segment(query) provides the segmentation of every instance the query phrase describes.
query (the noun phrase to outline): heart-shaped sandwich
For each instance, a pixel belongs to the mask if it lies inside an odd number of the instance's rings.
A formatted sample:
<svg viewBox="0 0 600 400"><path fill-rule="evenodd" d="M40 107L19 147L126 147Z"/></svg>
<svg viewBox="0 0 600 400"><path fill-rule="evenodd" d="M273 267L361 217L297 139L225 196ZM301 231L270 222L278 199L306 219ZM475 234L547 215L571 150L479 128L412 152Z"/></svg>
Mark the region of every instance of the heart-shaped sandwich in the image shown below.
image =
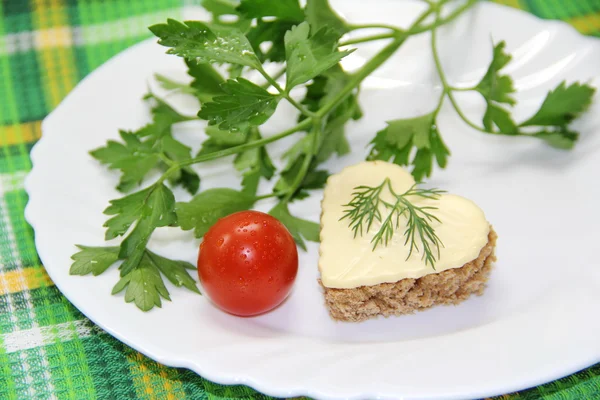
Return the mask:
<svg viewBox="0 0 600 400"><path fill-rule="evenodd" d="M434 189L418 189L411 174L395 164L375 160L348 167L328 179L322 203L319 268L327 306L333 319L347 321L360 321L380 315L387 316L405 314L440 304L457 304L473 294L482 294L493 263L496 235L481 209L470 200Z"/></svg>

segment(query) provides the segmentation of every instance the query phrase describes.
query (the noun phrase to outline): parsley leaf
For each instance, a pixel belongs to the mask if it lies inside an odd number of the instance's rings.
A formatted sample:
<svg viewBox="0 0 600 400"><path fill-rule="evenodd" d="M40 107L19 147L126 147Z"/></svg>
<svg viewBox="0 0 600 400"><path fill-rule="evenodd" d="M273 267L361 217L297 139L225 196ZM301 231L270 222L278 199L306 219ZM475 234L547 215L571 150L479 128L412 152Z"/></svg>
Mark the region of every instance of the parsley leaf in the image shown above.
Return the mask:
<svg viewBox="0 0 600 400"><path fill-rule="evenodd" d="M546 130L535 133L534 136L543 140L548 144L553 147L566 150L572 149L579 136L578 132L571 131L564 127L563 127L553 131L551 130Z"/></svg>
<svg viewBox="0 0 600 400"><path fill-rule="evenodd" d="M574 83L568 86L563 82L553 90L548 93L540 108L535 115L519 126L565 126L571 122L588 108L591 104L595 89L588 85L583 85L579 83Z"/></svg>
<svg viewBox="0 0 600 400"><path fill-rule="evenodd" d="M492 60L484 76L475 88L485 99L487 106L483 119L484 128L491 133L495 132L508 135L514 135L518 134L516 125L512 118L507 110L498 104L502 103L514 105L515 101L511 94L515 92L511 76L501 74L500 70L504 68L513 57L505 51L506 42L502 41L494 46ZM497 127L499 131L494 128Z"/></svg>
<svg viewBox="0 0 600 400"><path fill-rule="evenodd" d="M107 238L123 235L135 221L136 225L121 244L119 258L125 260L121 266L122 277L136 267L140 261L150 236L155 228L166 226L176 223L176 215L174 211L175 201L173 194L164 184L159 184L116 200L112 200L110 206L103 212L108 215L114 215L104 224L107 228L106 234Z"/></svg>
<svg viewBox="0 0 600 400"><path fill-rule="evenodd" d="M69 273L72 275L86 275L92 273L95 277L106 271L109 267L115 263L118 259L119 247L88 247L90 246L76 245L81 250L70 257L74 262L71 266Z"/></svg>
<svg viewBox="0 0 600 400"><path fill-rule="evenodd" d="M215 126L208 126L205 130L206 135L216 144L226 146L228 147L242 144L248 141L250 129L235 131L222 130Z"/></svg>
<svg viewBox="0 0 600 400"><path fill-rule="evenodd" d="M225 94L221 86L224 81L223 77L210 65L206 63L199 63L194 60L184 59L187 66L187 72L193 79L189 86L191 88L195 89L194 93L201 103L209 101L215 96Z"/></svg>
<svg viewBox="0 0 600 400"><path fill-rule="evenodd" d="M189 202L178 202L176 205L176 211L179 221L180 227L184 230L189 230L193 229L196 237L202 237L209 229L219 219L235 212L249 209L255 203L255 196L227 188L216 188L203 191L197 195Z"/></svg>
<svg viewBox="0 0 600 400"><path fill-rule="evenodd" d="M353 50L341 52L337 50L337 34L333 30L326 28L322 28L309 37L310 27L307 22L303 22L286 33L284 38L286 51L287 69L287 81L286 90L289 92L293 87L306 82L324 72L338 63L344 57L351 53Z"/></svg>
<svg viewBox="0 0 600 400"><path fill-rule="evenodd" d="M338 41L341 36L349 31L349 27L341 17L331 9L328 0L308 0L305 9L306 20L310 24L311 28L317 31L322 28L327 27L335 31Z"/></svg>
<svg viewBox="0 0 600 400"><path fill-rule="evenodd" d="M217 124L220 130L240 131L244 129L249 125L257 126L262 124L267 121L276 109L279 97L271 94L267 91L259 86L241 77L234 80L228 80L221 86L227 95L213 97L212 101L204 104L198 114L200 118L209 120L209 124L213 125Z"/></svg>
<svg viewBox="0 0 600 400"><path fill-rule="evenodd" d="M155 307L162 307L161 297L170 301L170 296L158 269L150 260L144 250L138 266L125 274L117 283L113 288L111 293L114 295L126 289L125 296L125 302L129 303L134 302L137 307L143 311L148 311Z"/></svg>
<svg viewBox="0 0 600 400"><path fill-rule="evenodd" d="M304 14L302 9L299 4L298 0L279 0L275 1L269 0L242 0L240 5L236 9L243 17L250 18L275 17L283 20L295 22L302 22L304 19Z"/></svg>
<svg viewBox="0 0 600 400"><path fill-rule="evenodd" d="M104 210L104 214L113 216L105 222L103 226L107 228L105 235L105 240L110 240L125 234L132 224L138 219L141 214L143 205L149 195L152 189L151 187L128 195L122 198L110 201L111 205Z"/></svg>
<svg viewBox="0 0 600 400"><path fill-rule="evenodd" d="M263 177L268 180L272 178L275 172L275 168L264 146L245 151L237 155L234 161L235 168L243 173L242 188L242 192L252 196L256 195L260 178ZM251 135L251 140L260 140L261 136L258 130L254 129Z"/></svg>
<svg viewBox="0 0 600 400"><path fill-rule="evenodd" d="M239 5L239 0L201 0L201 4L203 8L213 14L214 17L218 17L224 15L236 15L237 13L236 9Z"/></svg>
<svg viewBox="0 0 600 400"><path fill-rule="evenodd" d="M285 225L300 248L306 250L305 240L316 242L319 242L320 228L319 224L310 221L295 217L290 214L287 204L282 201L269 211L269 214L276 218Z"/></svg>
<svg viewBox="0 0 600 400"><path fill-rule="evenodd" d="M347 98L331 111L327 117L325 125L323 129L323 133L320 137L321 141L316 157L316 161L320 163L324 162L334 154L341 156L350 152L350 146L345 136L345 124L351 119L359 119L362 115L358 102L356 93L352 93L346 97ZM328 102L346 85L350 77L338 64L327 71L323 74L315 78L311 84L307 86L307 91L305 97L302 101L310 111L315 111Z"/></svg>
<svg viewBox="0 0 600 400"><path fill-rule="evenodd" d="M156 306L161 307L160 297L170 300L169 294L162 280L161 273L171 281L177 287L183 286L196 293L200 294L196 282L187 271L197 269L192 264L182 261L170 260L146 249L139 263L134 269L123 276L115 286L112 293L115 294L127 288L126 297L127 302L135 301L136 305L145 312ZM70 269L70 275L86 275L91 273L96 276L101 274L118 261L119 247L92 247L77 245L80 250L71 257L74 261Z"/></svg>
<svg viewBox="0 0 600 400"><path fill-rule="evenodd" d="M149 28L154 35L161 39L157 43L170 48L167 53L177 55L189 59L194 59L198 62L207 63L225 63L236 64L253 68L261 68L261 64L244 34L238 29L224 26L212 25L197 21L187 21L183 23L169 18L166 24L156 24Z"/></svg>
<svg viewBox="0 0 600 400"><path fill-rule="evenodd" d="M494 132L494 126L498 127L500 133L508 135L514 135L518 134L517 126L507 110L492 103L488 103L486 111L483 117L483 124L485 129L490 132Z"/></svg>
<svg viewBox="0 0 600 400"><path fill-rule="evenodd" d="M139 185L145 176L154 168L162 165L161 152L173 161L180 161L191 157L190 149L172 137L171 130L173 124L192 119L182 115L160 99L150 94L145 97L152 100L156 103L152 108L153 121L136 132L119 132L123 143L112 140L108 141L106 146L90 151L92 156L112 169L118 169L122 172L117 190L127 192ZM186 168L171 178L171 182L175 184L181 184L194 195L199 186L199 177L191 168Z"/></svg>
<svg viewBox="0 0 600 400"><path fill-rule="evenodd" d="M317 170L317 162L313 161L310 166L300 185L296 191L290 196L290 200L302 199L308 197L310 194L305 190L311 190L323 188L329 175L329 172L325 170ZM282 171L279 179L274 187L274 192L287 192L291 190L296 179L300 172L304 160L307 155L303 153L298 153L292 158L291 158L288 164Z"/></svg>
<svg viewBox="0 0 600 400"><path fill-rule="evenodd" d="M200 184L200 178L197 174L191 167L187 166L180 169L174 173L169 177L169 181L173 184L181 184L192 196L198 191ZM170 134L162 138L162 150L169 159L177 162L189 159L191 158L191 148L174 139Z"/></svg>
<svg viewBox="0 0 600 400"><path fill-rule="evenodd" d="M163 75L157 73L154 76L156 80L160 85L164 89L170 91L178 91L182 93L195 95L196 91L195 89L187 84L182 83L171 79Z"/></svg>
<svg viewBox="0 0 600 400"><path fill-rule="evenodd" d="M143 143L135 134L128 132L120 131L120 135L124 143L120 143L112 140L107 141L107 146L90 151L90 154L95 158L102 163L107 164L110 169L118 169L122 172L117 189L122 192L128 191L139 185L148 172L156 166L159 160L159 155L152 150L152 143Z"/></svg>
<svg viewBox="0 0 600 400"><path fill-rule="evenodd" d="M198 268L185 261L172 260L161 256L148 250L147 249L146 254L148 261L157 267L163 275L167 277L171 283L177 287L183 286L196 293L201 294L194 279L190 276L187 270L195 270Z"/></svg>
<svg viewBox="0 0 600 400"><path fill-rule="evenodd" d="M368 159L390 161L402 166L413 165L412 174L417 182L431 175L434 156L441 169L446 166L447 158L450 153L441 138L434 117L434 113L407 119L392 120L387 122L388 126L379 132L372 141L372 145ZM410 157L415 147L416 151L411 161Z"/></svg>
<svg viewBox="0 0 600 400"><path fill-rule="evenodd" d="M474 89L481 93L488 103L492 101L500 103L505 103L510 105L514 105L515 101L510 95L515 92L512 79L509 75L501 75L500 70L506 66L510 61L512 56L505 52L506 43L503 40L494 46L492 60L484 76Z"/></svg>
<svg viewBox="0 0 600 400"><path fill-rule="evenodd" d="M247 37L259 59L262 61L269 61L278 62L285 61L285 48L284 39L285 33L295 25L293 22L279 20L269 21L258 19L253 27L247 32ZM270 44L269 48L264 50L260 47L264 43Z"/></svg>

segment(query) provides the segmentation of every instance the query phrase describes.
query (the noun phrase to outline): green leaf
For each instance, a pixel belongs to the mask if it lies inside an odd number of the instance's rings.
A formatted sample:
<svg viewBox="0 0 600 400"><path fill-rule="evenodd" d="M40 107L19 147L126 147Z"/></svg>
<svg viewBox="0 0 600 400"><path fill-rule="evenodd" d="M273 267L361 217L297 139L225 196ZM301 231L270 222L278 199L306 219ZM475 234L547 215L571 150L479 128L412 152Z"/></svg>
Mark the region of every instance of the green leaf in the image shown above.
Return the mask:
<svg viewBox="0 0 600 400"><path fill-rule="evenodd" d="M126 303L134 302L137 307L143 311L148 311L155 307L162 307L161 297L170 301L170 295L164 284L163 280L158 269L153 263L149 261L148 257L145 253L144 256L137 267L126 274L121 279L113 288L112 293L114 295L126 289L125 296Z"/></svg>
<svg viewBox="0 0 600 400"><path fill-rule="evenodd" d="M445 168L447 164L447 159L450 154L448 149L442 139L437 128L431 130L430 137L431 150L436 159L437 163L441 168Z"/></svg>
<svg viewBox="0 0 600 400"><path fill-rule="evenodd" d="M498 127L500 133L508 135L514 135L518 134L518 130L516 124L512 119L508 111L503 108L490 103L487 108L483 118L483 124L486 130L493 132L495 131L494 126Z"/></svg>
<svg viewBox="0 0 600 400"><path fill-rule="evenodd" d="M143 206L153 188L150 187L115 200L111 200L109 206L104 210L104 214L113 216L105 222L103 226L107 228L105 236L105 240L110 240L125 234L129 228L141 215Z"/></svg>
<svg viewBox="0 0 600 400"><path fill-rule="evenodd" d="M70 257L74 261L69 272L72 275L86 275L92 273L95 277L106 271L109 267L115 263L118 259L119 247L91 247L80 245L76 246L81 250Z"/></svg>
<svg viewBox="0 0 600 400"><path fill-rule="evenodd" d="M316 157L317 164L323 162L330 158L333 154L337 154L339 157L349 153L351 149L348 140L346 139L344 125L342 124L337 124L334 126L326 126L326 130L322 136L322 142Z"/></svg>
<svg viewBox="0 0 600 400"><path fill-rule="evenodd" d="M161 273L169 279L175 286L179 287L183 286L196 293L201 294L195 281L189 274L187 270L195 270L196 268L187 262L168 259L148 250L144 250L138 264L131 270L126 273L122 277L112 289L112 295L116 294L126 289L125 298L125 302L134 302L138 308L144 311L150 311L154 306L161 307L161 297L170 301L170 296L162 278Z"/></svg>
<svg viewBox="0 0 600 400"><path fill-rule="evenodd" d="M237 11L246 18L252 18L275 17L279 19L298 23L304 21L304 14L302 9L299 4L298 0L279 0L275 1L271 0L241 0L241 4L237 7Z"/></svg>
<svg viewBox="0 0 600 400"><path fill-rule="evenodd" d="M169 178L169 181L173 184L180 184L192 195L196 194L200 185L200 178L196 172L190 167L183 167ZM171 135L169 135L162 138L162 148L168 158L177 162L190 159L191 157L191 148L174 139Z"/></svg>
<svg viewBox="0 0 600 400"><path fill-rule="evenodd" d="M148 241L155 228L166 226L176 223L176 215L174 211L175 201L173 194L163 183L143 190L123 198L111 201L111 205L103 212L108 215L115 215L104 224L108 227L107 235L123 234L133 222L138 221L130 234L125 238L121 244L119 256L124 261L120 268L123 277L139 264Z"/></svg>
<svg viewBox="0 0 600 400"><path fill-rule="evenodd" d="M568 150L572 149L579 136L577 132L570 131L565 128L560 130L554 131L544 131L536 133L534 136L543 140L551 146L560 149Z"/></svg>
<svg viewBox="0 0 600 400"><path fill-rule="evenodd" d="M190 85L175 81L163 75L159 74L155 74L154 76L157 81L163 89L170 91L178 91L182 93L196 95L196 90L192 87Z"/></svg>
<svg viewBox="0 0 600 400"><path fill-rule="evenodd" d="M154 25L149 28L155 36L160 38L158 43L169 48L168 53L173 54L189 59L194 59L200 63L224 63L237 64L254 68L260 68L261 64L244 34L239 29L222 26L212 25L197 21L187 21L183 23L169 18L166 24L160 24Z"/></svg>
<svg viewBox="0 0 600 400"><path fill-rule="evenodd" d="M151 137L157 139L171 132L170 130L173 124L190 120L194 120L195 118L184 116L179 113L163 100L149 92L144 98L153 101L154 105L151 109L153 118L153 122L147 125L135 133L141 137Z"/></svg>
<svg viewBox="0 0 600 400"><path fill-rule="evenodd" d="M588 85L582 84L577 82L567 86L564 81L553 90L548 93L540 108L535 115L520 125L523 126L565 126L571 122L588 108L591 102L596 89Z"/></svg>
<svg viewBox="0 0 600 400"><path fill-rule="evenodd" d="M178 202L176 206L176 211L179 221L180 227L184 230L189 230L194 229L196 238L202 237L209 229L209 228L221 218L238 211L249 209L255 203L255 197L229 188L217 188L207 190L198 194L189 202Z"/></svg>
<svg viewBox="0 0 600 400"><path fill-rule="evenodd" d="M268 213L276 218L285 225L300 248L306 250L305 240L316 242L319 242L320 228L319 224L306 220L295 217L290 214L288 207L286 203L280 202Z"/></svg>
<svg viewBox="0 0 600 400"><path fill-rule="evenodd" d="M371 147L368 159L390 161L400 166L413 165L411 173L418 182L431 175L434 157L439 166L444 168L447 162L447 158L450 153L440 136L433 113L417 117L388 121L388 126L379 132L371 142ZM412 149L417 149L411 160Z"/></svg>
<svg viewBox="0 0 600 400"><path fill-rule="evenodd" d="M183 286L196 293L201 294L194 279L190 276L188 270L196 270L196 267L189 263L184 261L172 260L161 256L148 250L147 249L146 254L148 261L158 268L163 275L167 277L172 284L178 287Z"/></svg>
<svg viewBox="0 0 600 400"><path fill-rule="evenodd" d="M205 129L205 133L212 139L215 144L221 145L234 146L239 145L245 143L248 139L248 135L249 129L237 131L231 132L233 131L223 130L220 129L216 126L209 126Z"/></svg>
<svg viewBox="0 0 600 400"><path fill-rule="evenodd" d="M203 142L200 150L197 155L199 156L208 154L223 150L224 150L233 146L233 145L222 144L218 142L211 138L208 138Z"/></svg>
<svg viewBox="0 0 600 400"><path fill-rule="evenodd" d="M246 35L254 50L261 62L268 61L278 62L285 61L285 45L284 41L285 33L292 28L295 24L292 22L278 20L270 21L265 21L260 19L256 21L255 26L251 27ZM270 47L265 51L260 46L264 43L269 43Z"/></svg>
<svg viewBox="0 0 600 400"><path fill-rule="evenodd" d="M334 12L329 4L328 0L308 0L305 9L306 19L313 30L317 31L322 28L327 27L335 31L338 41L341 36L349 31L348 26L342 18Z"/></svg>
<svg viewBox="0 0 600 400"><path fill-rule="evenodd" d="M218 125L220 130L241 131L246 129L248 125L257 126L263 124L269 119L276 109L279 97L271 94L264 89L243 78L238 78L235 80L229 80L222 85L226 95L214 97L212 102L205 103L198 114L200 118L208 120L210 125Z"/></svg>
<svg viewBox="0 0 600 400"><path fill-rule="evenodd" d="M433 165L433 154L429 148L422 148L418 149L412 161L413 168L411 172L416 181L421 181L425 177L430 176L432 171Z"/></svg>
<svg viewBox="0 0 600 400"><path fill-rule="evenodd" d="M338 63L344 57L353 51L347 51L339 52L337 49L337 34L333 30L326 28L321 29L309 37L310 27L306 21L299 25L294 27L285 34L285 42L287 66L287 81L286 90L289 91L293 87L306 82L321 74Z"/></svg>
<svg viewBox="0 0 600 400"><path fill-rule="evenodd" d="M290 200L304 199L310 195L306 190L311 190L323 188L325 184L326 180L329 175L328 171L316 169L317 165L317 162L312 162L305 176L297 190L291 195ZM290 160L291 163L282 171L279 179L274 186L274 192L289 192L292 188L298 175L299 175L306 156L304 153L300 153Z"/></svg>
<svg viewBox="0 0 600 400"><path fill-rule="evenodd" d="M242 188L242 192L248 195L252 196L256 195L261 176L268 180L272 178L276 170L265 147L258 147L238 154L234 161L234 165L237 170L243 172ZM261 139L260 133L256 130L251 135L251 140L257 140Z"/></svg>
<svg viewBox="0 0 600 400"><path fill-rule="evenodd" d="M206 63L199 63L194 60L184 59L188 69L187 72L193 79L189 86L195 90L194 93L201 103L211 101L213 97L224 94L224 92L220 85L224 82L223 77L210 65Z"/></svg>
<svg viewBox="0 0 600 400"><path fill-rule="evenodd" d="M214 17L218 17L224 15L237 15L237 10L235 9L239 6L240 2L239 0L201 0L201 4L203 8L212 13Z"/></svg>
<svg viewBox="0 0 600 400"><path fill-rule="evenodd" d="M350 152L350 146L345 136L345 126L350 119L357 119L362 116L356 94L351 93L336 107L329 113L324 126L316 158L317 163L321 163L327 160L334 154L341 156ZM338 64L323 74L316 77L310 85L307 85L307 89L305 97L302 101L310 111L316 111L325 104L329 102L347 83L350 77Z"/></svg>
<svg viewBox="0 0 600 400"><path fill-rule="evenodd" d="M323 103L323 99L327 94L326 90L326 86L328 82L328 78L323 74L323 75L316 76L310 84L306 85L306 93L304 98L302 99L301 104L305 105L308 110L314 112L319 110ZM303 114L299 114L299 119L302 120L306 118Z"/></svg>
<svg viewBox="0 0 600 400"><path fill-rule="evenodd" d="M514 105L515 101L510 95L515 92L512 79L509 75L501 75L499 71L509 63L512 57L505 50L505 42L501 40L494 48L492 60L485 75L475 88L481 93L488 103L492 101L500 103L504 103Z"/></svg>
<svg viewBox="0 0 600 400"><path fill-rule="evenodd" d="M142 142L135 134L123 131L119 133L124 143L109 140L106 146L91 151L90 155L102 163L107 164L110 169L117 169L121 171L121 176L117 189L122 192L128 191L140 184L143 179L157 164L159 160L158 154L152 150L150 145Z"/></svg>
<svg viewBox="0 0 600 400"><path fill-rule="evenodd" d="M123 143L110 140L106 146L90 151L92 156L112 169L117 169L121 171L120 181L117 189L123 192L127 192L139 185L147 174L161 163L160 154L162 149L161 142L164 137L171 136L171 128L173 124L194 119L180 114L165 102L149 93L145 98L151 100L154 104L151 109L153 121L135 132L119 132Z"/></svg>

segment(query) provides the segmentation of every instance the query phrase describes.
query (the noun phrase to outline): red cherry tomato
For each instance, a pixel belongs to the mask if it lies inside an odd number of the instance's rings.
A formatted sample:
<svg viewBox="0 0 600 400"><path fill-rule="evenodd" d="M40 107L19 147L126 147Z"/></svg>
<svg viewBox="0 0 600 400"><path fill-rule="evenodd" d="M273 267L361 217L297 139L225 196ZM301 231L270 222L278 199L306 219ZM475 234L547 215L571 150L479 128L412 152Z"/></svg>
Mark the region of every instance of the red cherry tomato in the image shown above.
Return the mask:
<svg viewBox="0 0 600 400"><path fill-rule="evenodd" d="M296 277L298 268L298 255L295 243L291 235L284 225L272 216L258 211L241 211L223 218L213 225L205 235L201 245L198 261L198 271L204 290L215 304L229 313L241 316L249 316L263 313L277 307L289 294Z"/></svg>

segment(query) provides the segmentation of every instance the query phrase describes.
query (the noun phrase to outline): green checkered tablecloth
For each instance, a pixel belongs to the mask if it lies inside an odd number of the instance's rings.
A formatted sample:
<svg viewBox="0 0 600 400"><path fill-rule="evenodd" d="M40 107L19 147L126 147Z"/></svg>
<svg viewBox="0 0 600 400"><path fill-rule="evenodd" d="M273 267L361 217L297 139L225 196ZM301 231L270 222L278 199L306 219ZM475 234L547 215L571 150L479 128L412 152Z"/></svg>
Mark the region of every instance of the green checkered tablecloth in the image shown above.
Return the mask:
<svg viewBox="0 0 600 400"><path fill-rule="evenodd" d="M205 399L258 399L266 397L246 387L227 387L210 382L187 370L162 366L121 343L94 325L62 296L47 275L36 253L32 230L24 220L23 213L27 198L22 181L31 167L29 151L40 135L40 123L81 79L112 56L149 36L146 26L168 18L180 16L184 0L0 0L0 399ZM585 35L600 36L600 0L495 0L500 3L526 10L542 18L565 20ZM502 397L509 399L600 399L600 364L571 376L533 389Z"/></svg>

